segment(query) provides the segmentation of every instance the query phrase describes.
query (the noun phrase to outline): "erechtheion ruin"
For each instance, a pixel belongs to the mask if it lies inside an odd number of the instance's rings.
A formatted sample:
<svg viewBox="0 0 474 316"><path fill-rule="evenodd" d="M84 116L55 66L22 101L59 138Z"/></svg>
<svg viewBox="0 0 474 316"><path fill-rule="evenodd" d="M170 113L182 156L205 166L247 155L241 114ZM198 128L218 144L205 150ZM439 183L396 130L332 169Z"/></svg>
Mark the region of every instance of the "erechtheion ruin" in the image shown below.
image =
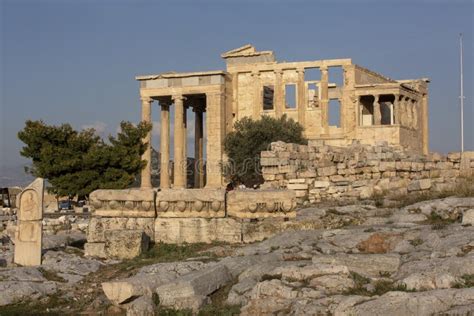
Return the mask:
<svg viewBox="0 0 474 316"><path fill-rule="evenodd" d="M279 117L285 114L303 125L305 137L311 140L324 140L326 145L347 146L356 140L363 144L373 145L378 141L387 141L389 145L398 145L410 151L428 154L428 79L406 80L394 80L354 64L351 59L338 59L295 62L277 62L272 51L257 51L249 44L222 54L227 66L226 71L216 71L185 73L167 73L135 77L140 83L140 94L142 102L142 121L151 122L151 110L153 101L158 101L161 109L161 124L160 143L161 161L160 188L186 188L187 109L191 107L195 114L195 157L198 162L195 168L195 187L219 188L224 186L220 165L224 159L223 142L226 133L232 130L234 122L247 116L256 119L263 115ZM141 183L142 188L151 188L151 144L143 157L149 163L142 172ZM170 171L170 106L174 106L174 170ZM339 108L339 122L331 126L329 115L333 106ZM204 160L204 137L206 144L206 156ZM151 131L146 140L150 145ZM173 176L172 186L170 178L171 172ZM341 77L338 82L337 73Z"/></svg>

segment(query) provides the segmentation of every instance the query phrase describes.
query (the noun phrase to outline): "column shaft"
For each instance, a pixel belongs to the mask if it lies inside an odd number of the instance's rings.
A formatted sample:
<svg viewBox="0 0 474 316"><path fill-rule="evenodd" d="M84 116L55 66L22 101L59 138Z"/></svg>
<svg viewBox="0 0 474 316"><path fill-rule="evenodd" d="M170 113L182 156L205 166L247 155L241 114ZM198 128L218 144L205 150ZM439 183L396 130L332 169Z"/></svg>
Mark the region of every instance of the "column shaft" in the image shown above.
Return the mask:
<svg viewBox="0 0 474 316"><path fill-rule="evenodd" d="M206 96L206 163L206 188L222 188L224 184L222 172L222 165L224 157L223 145L225 134L225 124L224 120L225 116L225 96L223 92L217 92L215 93L207 93Z"/></svg>
<svg viewBox="0 0 474 316"><path fill-rule="evenodd" d="M175 107L174 126L174 179L173 188L186 188L186 173L184 157L184 151L183 147L184 133L183 123L184 115L184 106L183 102L184 98L180 95L173 97Z"/></svg>
<svg viewBox="0 0 474 316"><path fill-rule="evenodd" d="M379 97L378 95L374 95L374 101L373 105L374 115L374 125L381 125L381 113L380 108Z"/></svg>
<svg viewBox="0 0 474 316"><path fill-rule="evenodd" d="M429 122L428 117L429 113L428 112L428 95L427 93L423 95L422 102L422 111L423 137L423 152L425 155L429 154Z"/></svg>
<svg viewBox="0 0 474 316"><path fill-rule="evenodd" d="M195 112L195 158L194 183L196 188L202 188L204 185L204 175L203 168L204 164L203 157L203 114L202 109L196 109Z"/></svg>
<svg viewBox="0 0 474 316"><path fill-rule="evenodd" d="M297 104L298 112L298 122L304 127L305 127L306 105L305 89L304 74L304 69L298 69L297 71L298 77L297 90L298 88L297 94L298 106Z"/></svg>
<svg viewBox="0 0 474 316"><path fill-rule="evenodd" d="M143 140L144 143L146 143L146 149L142 156L142 160L146 160L146 164L141 173L141 188L152 188L151 177L151 131L147 133L147 134ZM142 105L142 122L152 123L151 118L151 107L152 99L148 97L141 97Z"/></svg>
<svg viewBox="0 0 474 316"><path fill-rule="evenodd" d="M328 80L329 80L328 75L328 71L327 67L321 67L321 80L320 84L321 88L321 117L322 133L324 134L328 134L329 132L328 111L329 101Z"/></svg>
<svg viewBox="0 0 474 316"><path fill-rule="evenodd" d="M281 70L277 70L276 72L275 70L275 82L274 93L275 93L274 97L275 105L274 103L276 117L278 118L282 116L284 111L285 106L284 93L284 88L283 79L282 77L283 73Z"/></svg>
<svg viewBox="0 0 474 316"><path fill-rule="evenodd" d="M253 114L253 118L254 120L258 120L262 111L263 106L263 102L262 98L260 80L260 76L258 72L254 72L256 73L252 73L253 82L254 86L254 95Z"/></svg>
<svg viewBox="0 0 474 316"><path fill-rule="evenodd" d="M161 189L166 189L170 187L169 174L170 147L170 128L169 105L164 103L161 107L161 121L160 144L161 157L160 164L160 185Z"/></svg>

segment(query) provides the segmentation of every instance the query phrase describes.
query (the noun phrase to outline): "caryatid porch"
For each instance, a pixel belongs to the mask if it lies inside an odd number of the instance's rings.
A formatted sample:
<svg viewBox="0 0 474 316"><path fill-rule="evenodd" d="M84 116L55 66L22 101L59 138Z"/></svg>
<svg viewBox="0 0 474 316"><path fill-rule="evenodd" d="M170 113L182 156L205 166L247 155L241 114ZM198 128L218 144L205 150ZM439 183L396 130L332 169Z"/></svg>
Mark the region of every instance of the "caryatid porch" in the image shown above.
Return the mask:
<svg viewBox="0 0 474 316"><path fill-rule="evenodd" d="M174 188L187 188L187 109L191 107L195 114L195 164L194 168L195 180L195 187L217 188L223 187L221 168L223 156L223 141L225 133L225 106L224 91L225 76L224 72L217 72L184 73L176 74L164 74L157 76L141 76L136 78L140 83L140 93L142 104L142 121L152 123L151 113L153 101L158 101L161 113L160 146L161 157L160 168L160 185L161 189ZM151 131L144 140L148 145L143 157L147 164L141 173L141 188L151 188ZM170 146L170 106L174 106L174 144L173 153L174 157L173 178L173 184L170 180L170 168L169 164L171 151ZM206 140L206 172L204 172L204 136ZM204 113L206 117L206 135L204 135ZM204 183L204 174L206 174L206 183Z"/></svg>

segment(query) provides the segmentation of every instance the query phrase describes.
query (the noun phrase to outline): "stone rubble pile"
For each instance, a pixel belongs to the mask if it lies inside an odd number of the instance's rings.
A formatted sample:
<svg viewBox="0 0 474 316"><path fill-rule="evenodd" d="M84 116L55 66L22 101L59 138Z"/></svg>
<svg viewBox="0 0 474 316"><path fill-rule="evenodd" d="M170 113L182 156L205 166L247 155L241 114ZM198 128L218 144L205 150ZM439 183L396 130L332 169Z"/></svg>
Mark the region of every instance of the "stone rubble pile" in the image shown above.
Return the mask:
<svg viewBox="0 0 474 316"><path fill-rule="evenodd" d="M432 191L438 192L452 189L458 181L462 181L461 177L472 177L474 170L474 152L452 153L445 156L435 153L426 156L404 151L401 147L390 146L385 142L378 142L376 146L362 145L356 142L348 147L326 146L322 141L309 141L309 145L300 145L281 142L275 142L271 144L271 150L261 152L262 173L265 181L263 188L286 188L295 191L299 202L309 201L314 202L324 200L345 199L349 200L364 199L388 193L393 196Z"/></svg>

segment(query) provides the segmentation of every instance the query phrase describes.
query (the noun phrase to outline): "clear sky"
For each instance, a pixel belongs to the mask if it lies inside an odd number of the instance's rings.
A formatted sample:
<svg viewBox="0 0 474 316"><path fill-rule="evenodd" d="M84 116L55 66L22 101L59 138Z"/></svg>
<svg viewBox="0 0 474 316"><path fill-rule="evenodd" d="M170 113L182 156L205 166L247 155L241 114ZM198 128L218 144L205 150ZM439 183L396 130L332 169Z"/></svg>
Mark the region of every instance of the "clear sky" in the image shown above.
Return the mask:
<svg viewBox="0 0 474 316"><path fill-rule="evenodd" d="M16 135L27 119L41 119L52 124L67 122L78 128L94 126L104 135L115 132L121 120L139 121L140 115L140 103L135 75L159 73L166 71L195 71L225 69L224 63L220 56L222 52L250 43L260 50L273 50L279 60L294 61L340 58L352 58L355 63L395 79L430 78L430 146L433 151L447 152L460 149L459 97L459 67L458 34L464 33L465 79L465 149L474 150L473 105L473 1L345 1L185 1L106 1L0 0L1 22L0 52L1 138L0 165L7 166L26 162L18 155L21 144ZM155 108L153 119L157 121L159 109ZM159 147L155 136L154 147Z"/></svg>

